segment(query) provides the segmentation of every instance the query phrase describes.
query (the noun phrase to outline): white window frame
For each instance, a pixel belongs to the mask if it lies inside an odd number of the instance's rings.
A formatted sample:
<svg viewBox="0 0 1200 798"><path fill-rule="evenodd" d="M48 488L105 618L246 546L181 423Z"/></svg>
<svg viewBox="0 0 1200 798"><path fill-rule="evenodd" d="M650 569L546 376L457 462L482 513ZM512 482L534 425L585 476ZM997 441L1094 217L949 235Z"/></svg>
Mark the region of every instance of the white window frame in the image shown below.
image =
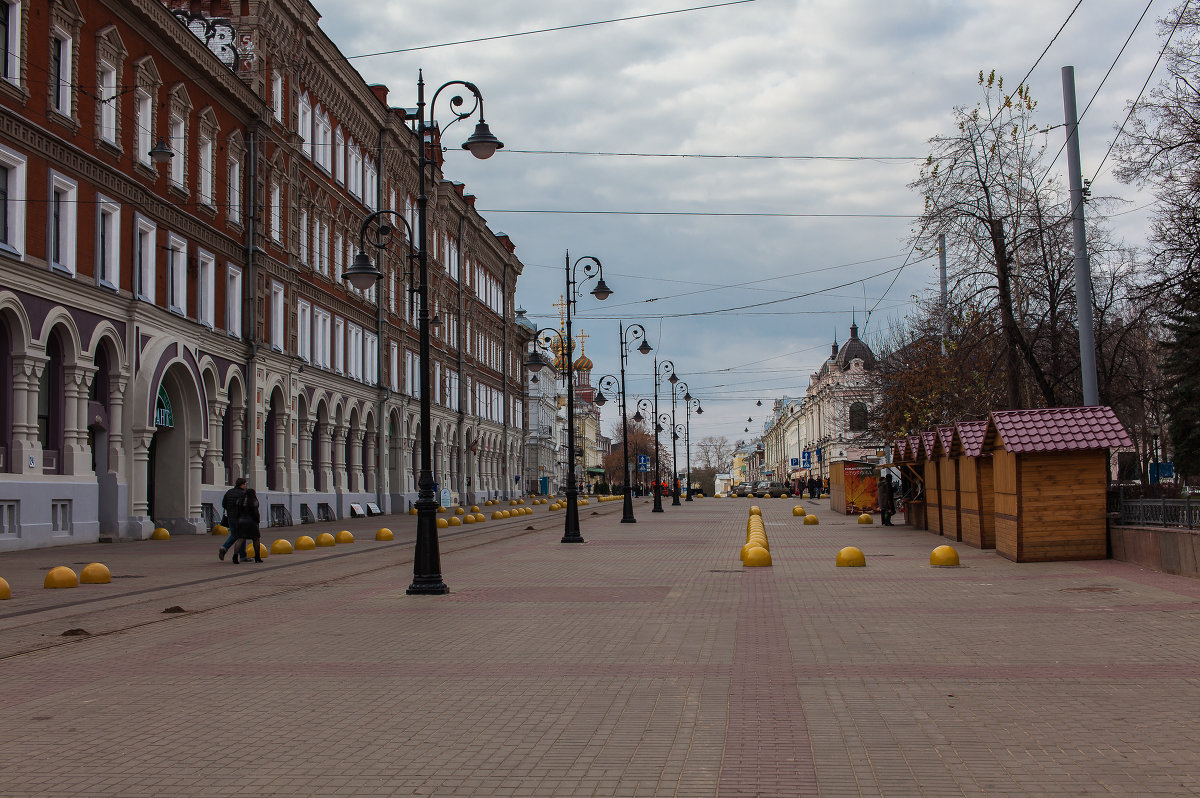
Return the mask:
<svg viewBox="0 0 1200 798"><path fill-rule="evenodd" d="M282 190L279 182L272 180L270 190L270 232L272 239L276 242L282 242L283 238L282 221Z"/></svg>
<svg viewBox="0 0 1200 798"><path fill-rule="evenodd" d="M364 336L364 381L370 385L377 385L379 378L378 360L379 356L379 344L377 335L367 332Z"/></svg>
<svg viewBox="0 0 1200 798"><path fill-rule="evenodd" d="M7 240L0 241L0 249L23 259L25 250L26 220L27 156L0 144L0 163L9 169L8 182L6 188L6 206L5 210L8 222Z"/></svg>
<svg viewBox="0 0 1200 798"><path fill-rule="evenodd" d="M120 275L121 204L102 195L97 195L97 209L95 251L96 258L95 275L97 285L119 291Z"/></svg>
<svg viewBox="0 0 1200 798"><path fill-rule="evenodd" d="M310 265L309 255L310 251L308 211L302 208L299 215L299 260L302 265Z"/></svg>
<svg viewBox="0 0 1200 798"><path fill-rule="evenodd" d="M334 133L334 140L332 157L333 159L333 176L337 183L345 185L345 135L342 128L338 127Z"/></svg>
<svg viewBox="0 0 1200 798"><path fill-rule="evenodd" d="M49 174L49 194L50 202L47 211L47 260L51 268L75 276L77 267L77 234L78 186L77 182L52 170ZM56 203L59 214L59 229L55 230L55 219ZM56 260L54 250L56 243L56 235L61 238L57 241L60 251Z"/></svg>
<svg viewBox="0 0 1200 798"><path fill-rule="evenodd" d="M116 67L106 61L101 60L99 64L98 71L98 94L97 101L99 108L99 132L101 139L113 145L117 145L117 111L116 107L117 73Z"/></svg>
<svg viewBox="0 0 1200 798"><path fill-rule="evenodd" d="M197 255L197 320L203 325L211 329L215 329L215 283L216 261L214 254L198 248Z"/></svg>
<svg viewBox="0 0 1200 798"><path fill-rule="evenodd" d="M313 314L313 346L312 357L314 365L328 369L330 365L330 351L331 323L332 317L329 311L314 307Z"/></svg>
<svg viewBox="0 0 1200 798"><path fill-rule="evenodd" d="M228 206L226 210L226 218L237 224L241 225L241 159L235 155L231 155L228 160Z"/></svg>
<svg viewBox="0 0 1200 798"><path fill-rule="evenodd" d="M153 166L150 152L154 145L153 138L153 97L143 89L138 89L135 94L136 122L136 158L139 163L148 166Z"/></svg>
<svg viewBox="0 0 1200 798"><path fill-rule="evenodd" d="M333 238L333 275L335 279L340 279L343 272L343 239L340 232L335 232Z"/></svg>
<svg viewBox="0 0 1200 798"><path fill-rule="evenodd" d="M6 45L7 58L0 68L3 78L14 85L19 86L21 81L22 51L23 38L22 33L23 5L19 0L0 0L7 6L9 15L8 38Z"/></svg>
<svg viewBox="0 0 1200 798"><path fill-rule="evenodd" d="M175 233L168 233L166 250L169 260L167 266L167 310L186 317L187 313L188 286L187 276L188 241Z"/></svg>
<svg viewBox="0 0 1200 798"><path fill-rule="evenodd" d="M285 316L286 310L284 286L280 282L272 280L270 284L271 310L271 326L270 330L271 338L270 344L273 350L280 352L284 352L285 334Z"/></svg>
<svg viewBox="0 0 1200 798"><path fill-rule="evenodd" d="M72 80L73 68L73 37L62 29L55 26L50 31L52 48L55 41L61 43L62 48L59 63L59 75L52 74L48 76L51 81L58 80L58 87L51 87L57 97L52 96L51 109L61 115L67 117L71 117L73 104Z"/></svg>
<svg viewBox="0 0 1200 798"><path fill-rule="evenodd" d="M347 332L347 347L348 353L347 376L360 381L363 379L363 348L364 344L363 329L355 324L349 324Z"/></svg>
<svg viewBox="0 0 1200 798"><path fill-rule="evenodd" d="M185 167L187 144L187 124L184 118L173 114L169 119L168 134L171 148L174 154L170 161L170 179L173 186L180 189L185 189Z"/></svg>
<svg viewBox="0 0 1200 798"><path fill-rule="evenodd" d="M399 361L399 348L397 342L391 342L389 353L389 386L391 391L399 391L399 375L398 371Z"/></svg>
<svg viewBox="0 0 1200 798"><path fill-rule="evenodd" d="M320 230L319 245L320 273L329 277L329 227L326 221L322 220L320 224Z"/></svg>
<svg viewBox="0 0 1200 798"><path fill-rule="evenodd" d="M308 301L301 299L297 301L297 355L306 362L311 362L312 358L312 306Z"/></svg>
<svg viewBox="0 0 1200 798"><path fill-rule="evenodd" d="M271 99L274 118L278 121L283 122L283 83L282 72L273 69L271 79Z"/></svg>
<svg viewBox="0 0 1200 798"><path fill-rule="evenodd" d="M214 148L212 139L207 135L201 135L198 141L198 198L201 203L209 206L213 206L214 196L214 182L213 178L214 164Z"/></svg>
<svg viewBox="0 0 1200 798"><path fill-rule="evenodd" d="M312 155L312 106L307 93L301 92L298 109L297 132L301 139L301 148L303 153L311 159Z"/></svg>
<svg viewBox="0 0 1200 798"><path fill-rule="evenodd" d="M333 350L333 363L334 371L340 374L345 372L345 323L343 319L335 316L334 321Z"/></svg>
<svg viewBox="0 0 1200 798"><path fill-rule="evenodd" d="M157 242L157 226L152 220L137 214L134 221L134 241L132 286L135 298L153 303L156 301L155 285L158 247Z"/></svg>
<svg viewBox="0 0 1200 798"><path fill-rule="evenodd" d="M242 293L242 273L240 269L232 264L226 264L226 331L232 337L241 338Z"/></svg>

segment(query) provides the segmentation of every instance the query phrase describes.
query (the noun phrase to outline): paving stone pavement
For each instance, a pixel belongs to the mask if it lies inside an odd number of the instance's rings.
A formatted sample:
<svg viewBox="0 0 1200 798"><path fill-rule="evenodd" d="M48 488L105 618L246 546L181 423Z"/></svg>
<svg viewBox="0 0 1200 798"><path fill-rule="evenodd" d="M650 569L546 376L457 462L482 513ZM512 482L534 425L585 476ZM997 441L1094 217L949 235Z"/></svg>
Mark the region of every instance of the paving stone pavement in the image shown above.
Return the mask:
<svg viewBox="0 0 1200 798"><path fill-rule="evenodd" d="M822 523L806 527L790 514L796 500L706 499L651 513L648 500L637 502L637 524L620 524L620 502L581 507L584 545L559 544L563 516L538 506L533 516L441 531L446 596L410 596L412 518L383 519L398 535L394 544L369 540L380 518L287 530L289 536L346 527L360 542L238 566L217 561L212 537L70 547L0 555L0 575L14 585L14 598L0 605L0 795L25 796L1192 796L1200 793L1200 582L1111 561L1019 565L959 544L962 568L932 568L927 556L943 539L907 528L860 525L812 500L802 502ZM106 561L114 583L44 591L40 582L48 566ZM738 559L749 506L762 506L774 566L744 570ZM865 551L867 568L835 568L834 555L845 544Z"/></svg>

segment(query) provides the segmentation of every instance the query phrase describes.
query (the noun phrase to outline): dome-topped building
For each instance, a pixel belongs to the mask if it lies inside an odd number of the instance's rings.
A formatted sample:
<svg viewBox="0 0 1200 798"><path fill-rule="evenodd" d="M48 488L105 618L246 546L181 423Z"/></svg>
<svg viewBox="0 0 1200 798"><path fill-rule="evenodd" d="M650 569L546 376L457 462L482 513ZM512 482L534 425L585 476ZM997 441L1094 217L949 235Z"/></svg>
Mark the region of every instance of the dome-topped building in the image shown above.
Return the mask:
<svg viewBox="0 0 1200 798"><path fill-rule="evenodd" d="M848 370L852 361L856 359L861 359L865 370L872 371L876 366L876 357L868 345L858 337L858 328L856 323L852 322L850 329L850 337L837 352L834 361L842 370Z"/></svg>

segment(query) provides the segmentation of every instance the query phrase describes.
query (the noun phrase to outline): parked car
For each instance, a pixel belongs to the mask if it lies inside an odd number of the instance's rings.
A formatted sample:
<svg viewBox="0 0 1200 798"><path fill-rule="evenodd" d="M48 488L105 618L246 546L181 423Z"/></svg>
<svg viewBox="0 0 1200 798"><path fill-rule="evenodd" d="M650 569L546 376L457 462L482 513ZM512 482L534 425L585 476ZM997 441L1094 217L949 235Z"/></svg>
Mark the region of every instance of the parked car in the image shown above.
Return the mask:
<svg viewBox="0 0 1200 798"><path fill-rule="evenodd" d="M735 487L732 492L734 496L741 497L747 497L753 495L753 484L749 482L742 482Z"/></svg>
<svg viewBox="0 0 1200 798"><path fill-rule="evenodd" d="M773 497L774 498L792 495L792 489L790 485L782 483L762 481L755 485L752 495L759 498Z"/></svg>

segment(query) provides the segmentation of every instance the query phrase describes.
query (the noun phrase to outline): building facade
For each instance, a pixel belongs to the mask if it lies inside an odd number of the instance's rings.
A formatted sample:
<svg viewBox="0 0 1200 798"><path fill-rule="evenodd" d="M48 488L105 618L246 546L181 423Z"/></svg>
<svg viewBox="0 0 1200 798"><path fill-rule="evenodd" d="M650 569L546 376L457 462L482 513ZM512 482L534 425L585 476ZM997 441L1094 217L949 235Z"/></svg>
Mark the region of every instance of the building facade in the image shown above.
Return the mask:
<svg viewBox="0 0 1200 798"><path fill-rule="evenodd" d="M318 12L305 0L196 3L143 0L8 0L7 50L0 82L0 179L4 187L0 240L0 550L121 537L142 538L158 525L177 533L203 531L218 515L220 496L233 479L244 474L259 493L266 525L345 516L373 505L384 512L404 509L415 499L420 435L416 287L405 224L389 215L394 231L384 249L365 247L385 279L361 293L340 278L357 251L360 226L371 213L386 208L415 228L418 181L415 121L389 102L387 87L366 85L320 28ZM463 186L442 178L440 148L435 138L436 173L427 189L431 314L435 320L430 367L435 481L466 502L518 494L525 425L521 350L529 334L513 323L512 298L522 266L508 237L489 230Z"/></svg>

